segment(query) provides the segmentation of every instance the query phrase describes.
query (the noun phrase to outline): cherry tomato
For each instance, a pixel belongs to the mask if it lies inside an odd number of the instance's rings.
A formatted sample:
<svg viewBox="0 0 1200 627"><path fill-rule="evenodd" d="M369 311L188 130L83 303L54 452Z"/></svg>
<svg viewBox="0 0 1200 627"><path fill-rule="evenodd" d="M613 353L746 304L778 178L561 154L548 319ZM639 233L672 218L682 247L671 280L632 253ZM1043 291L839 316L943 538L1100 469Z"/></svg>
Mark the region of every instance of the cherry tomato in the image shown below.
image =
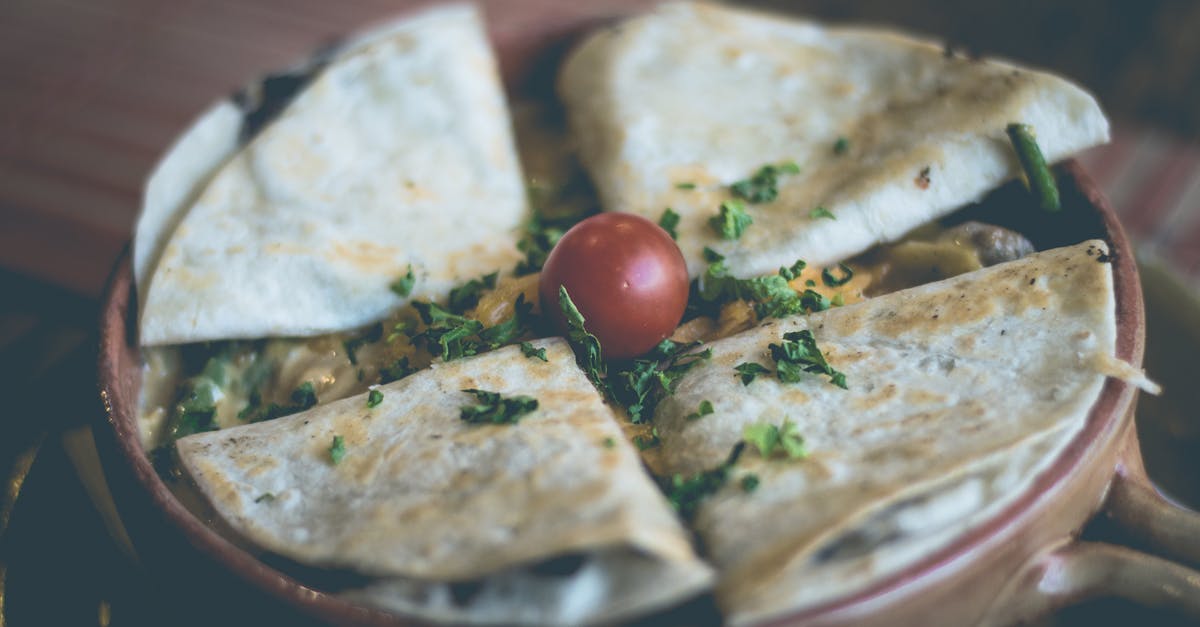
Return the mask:
<svg viewBox="0 0 1200 627"><path fill-rule="evenodd" d="M688 273L682 254L672 238L660 227L651 221L633 214L608 212L585 219L566 232L547 257L539 282L539 294L542 308L563 332L566 326L558 302L559 286L565 286L572 301L585 319L585 328L597 338L606 359L629 358L646 352L672 333L680 321L686 307L689 289Z"/></svg>

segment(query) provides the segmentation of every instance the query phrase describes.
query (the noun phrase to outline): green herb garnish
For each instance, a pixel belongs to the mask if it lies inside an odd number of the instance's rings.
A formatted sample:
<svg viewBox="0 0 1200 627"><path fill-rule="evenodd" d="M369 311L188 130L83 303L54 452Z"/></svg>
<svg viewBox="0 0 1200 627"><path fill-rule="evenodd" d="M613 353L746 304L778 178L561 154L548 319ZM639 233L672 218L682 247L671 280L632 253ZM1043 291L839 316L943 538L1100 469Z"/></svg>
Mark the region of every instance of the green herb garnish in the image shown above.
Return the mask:
<svg viewBox="0 0 1200 627"><path fill-rule="evenodd" d="M315 406L318 402L313 382L304 382L293 391L290 396L291 403L286 405L271 403L265 406L262 403L261 393L256 388L250 393L247 406L238 413L238 419L250 422L258 422L275 419L287 415L297 413Z"/></svg>
<svg viewBox="0 0 1200 627"><path fill-rule="evenodd" d="M843 263L838 263L836 269L840 272L841 276L835 276L833 272L833 268L824 268L821 275L823 283L829 287L839 287L846 284L853 278L854 274L853 270L848 266Z"/></svg>
<svg viewBox="0 0 1200 627"><path fill-rule="evenodd" d="M265 502L269 503L274 501L277 497L272 493L268 492L262 494L254 499L254 503L260 503Z"/></svg>
<svg viewBox="0 0 1200 627"><path fill-rule="evenodd" d="M743 441L754 446L763 458L770 459L778 453L790 460L802 459L808 456L804 444L804 438L800 435L796 424L785 418L782 424L778 426L767 423L762 423L747 425L743 431Z"/></svg>
<svg viewBox="0 0 1200 627"><path fill-rule="evenodd" d="M606 437L603 441L603 446L607 449L612 449L616 447L616 440L611 437Z"/></svg>
<svg viewBox="0 0 1200 627"><path fill-rule="evenodd" d="M680 182L675 184L675 189L686 190L692 190L696 189L697 185L693 182Z"/></svg>
<svg viewBox="0 0 1200 627"><path fill-rule="evenodd" d="M656 428L652 428L651 433L649 437L638 435L633 438L633 442L641 452L661 445L661 440Z"/></svg>
<svg viewBox="0 0 1200 627"><path fill-rule="evenodd" d="M828 375L832 384L847 389L845 375L832 367L827 361L817 345L815 339L809 329L784 334L782 343L769 345L770 354L776 363L776 376L781 381L787 383L801 381L803 372Z"/></svg>
<svg viewBox="0 0 1200 627"><path fill-rule="evenodd" d="M683 344L664 339L646 356L633 360L632 367L616 374L611 396L627 408L632 423L640 423L649 419L660 400L673 393L683 375L701 362L711 358L711 349L694 353L700 342Z"/></svg>
<svg viewBox="0 0 1200 627"><path fill-rule="evenodd" d="M217 430L220 426L216 423L217 401L224 396L224 388L228 384L226 366L233 357L234 344L221 344L216 353L207 357L199 373L183 381L179 386L177 393L177 400L171 411L167 424L169 442L196 433ZM269 374L269 369L262 367L256 360L247 370L247 374L264 375ZM252 382L256 385L260 383L257 379Z"/></svg>
<svg viewBox="0 0 1200 627"><path fill-rule="evenodd" d="M788 316L807 311L819 311L828 308L828 302L815 292L807 291L800 295L788 284L804 267L804 262L798 261L790 267L781 268L778 274L746 279L740 279L730 276L723 257L711 249L705 248L705 257L709 262L707 269L694 283L692 293L700 307L707 306L715 310L721 304L734 300L744 300L752 304L759 319Z"/></svg>
<svg viewBox="0 0 1200 627"><path fill-rule="evenodd" d="M658 221L658 225L668 233L672 239L678 239L677 234L677 227L681 218L679 214L675 212L670 208L666 208Z"/></svg>
<svg viewBox="0 0 1200 627"><path fill-rule="evenodd" d="M380 369L379 374L381 383L387 383L404 378L414 373L417 369L410 366L409 358L406 356L397 359L390 364Z"/></svg>
<svg viewBox="0 0 1200 627"><path fill-rule="evenodd" d="M1013 123L1006 126L1006 131L1011 141L1024 172L1027 183L1038 199L1042 210L1056 212L1062 208L1056 181L1046 162L1043 154L1037 143L1034 130L1030 125Z"/></svg>
<svg viewBox="0 0 1200 627"><path fill-rule="evenodd" d="M367 401L367 408L373 408L382 403L384 396L380 390L376 389L371 389L368 394Z"/></svg>
<svg viewBox="0 0 1200 627"><path fill-rule="evenodd" d="M364 345L378 341L382 336L382 323L377 323L371 327L363 334L344 341L343 345L349 361L351 365L357 365L357 360L356 351Z"/></svg>
<svg viewBox="0 0 1200 627"><path fill-rule="evenodd" d="M760 483L760 479L756 474L748 473L741 478L740 483L742 490L746 493L753 493L758 487Z"/></svg>
<svg viewBox="0 0 1200 627"><path fill-rule="evenodd" d="M704 416L714 414L714 409L712 403L708 400L702 400L699 405L697 411L687 415L686 420L696 420Z"/></svg>
<svg viewBox="0 0 1200 627"><path fill-rule="evenodd" d="M669 501L683 519L690 521L695 515L704 499L720 490L727 482L731 471L746 446L740 441L732 450L726 461L714 468L686 477L678 473L659 482Z"/></svg>
<svg viewBox="0 0 1200 627"><path fill-rule="evenodd" d="M520 349L523 355L528 358L536 358L546 362L548 361L545 348L536 348L529 342L520 342Z"/></svg>
<svg viewBox="0 0 1200 627"><path fill-rule="evenodd" d="M746 213L744 205L736 201L726 201L721 204L717 215L712 217L708 222L713 231L726 240L739 239L745 230L753 221L750 215Z"/></svg>
<svg viewBox="0 0 1200 627"><path fill-rule="evenodd" d="M411 264L410 264L405 275L392 282L389 286L392 292L403 298L407 298L411 293L416 280Z"/></svg>
<svg viewBox="0 0 1200 627"><path fill-rule="evenodd" d="M482 292L495 288L499 272L494 272L475 279L471 279L464 284L451 290L448 299L448 309L454 313L461 314L477 305Z"/></svg>
<svg viewBox="0 0 1200 627"><path fill-rule="evenodd" d="M815 220L821 218L836 220L836 216L830 211L823 207L819 206L810 211L809 218Z"/></svg>
<svg viewBox="0 0 1200 627"><path fill-rule="evenodd" d="M755 362L746 362L737 365L734 369L740 376L743 385L748 385L756 379L760 375L773 373L770 369L763 365Z"/></svg>
<svg viewBox="0 0 1200 627"><path fill-rule="evenodd" d="M843 136L839 136L833 144L833 151L835 155L843 155L849 150L850 144L849 140Z"/></svg>
<svg viewBox="0 0 1200 627"><path fill-rule="evenodd" d="M764 165L753 175L748 179L736 182L731 185L731 191L734 196L755 204L774 201L778 196L778 181L780 176L786 174L796 174L800 172L799 166L793 162L787 162L776 165Z"/></svg>
<svg viewBox="0 0 1200 627"><path fill-rule="evenodd" d="M329 453L330 459L335 466L342 461L346 454L346 450L343 436L339 435L335 435L333 438L332 443L329 449Z"/></svg>
<svg viewBox="0 0 1200 627"><path fill-rule="evenodd" d="M465 389L461 391L474 395L478 403L462 406L460 416L462 420L475 424L489 423L494 424L515 424L524 416L532 412L538 408L538 401L530 396L523 395L504 397L500 393L474 389Z"/></svg>
<svg viewBox="0 0 1200 627"><path fill-rule="evenodd" d="M791 267L781 267L778 272L779 276L783 277L786 281L790 282L799 276L808 265L802 260L797 260Z"/></svg>
<svg viewBox="0 0 1200 627"><path fill-rule="evenodd" d="M606 381L607 367L602 358L601 347L598 339L585 329L585 320L571 299L565 287L560 285L559 290L559 305L566 321L568 330L567 339L576 349L578 359L587 376L594 386L603 393L608 393L609 387Z"/></svg>
<svg viewBox="0 0 1200 627"><path fill-rule="evenodd" d="M525 297L523 293L517 296L513 306L513 315L504 321L494 326L486 328L478 333L479 339L485 344L488 349L494 349L512 342L527 332L533 306L525 301Z"/></svg>

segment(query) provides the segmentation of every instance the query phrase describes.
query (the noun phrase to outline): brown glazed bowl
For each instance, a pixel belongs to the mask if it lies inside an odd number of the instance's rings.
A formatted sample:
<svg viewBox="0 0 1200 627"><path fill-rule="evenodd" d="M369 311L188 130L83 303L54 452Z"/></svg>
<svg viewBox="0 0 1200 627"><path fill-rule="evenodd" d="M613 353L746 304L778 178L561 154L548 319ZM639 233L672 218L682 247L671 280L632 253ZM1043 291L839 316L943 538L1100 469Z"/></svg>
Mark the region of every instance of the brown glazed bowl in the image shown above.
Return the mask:
<svg viewBox="0 0 1200 627"><path fill-rule="evenodd" d="M1200 517L1163 499L1145 477L1132 420L1137 389L1109 378L1080 435L1023 496L989 522L900 573L864 591L779 619L777 623L814 625L1003 624L1028 620L1065 605L1096 596L1121 596L1149 605L1167 605L1200 619L1200 549ZM100 319L99 392L107 422L94 430L105 473L139 559L164 582L157 594L169 595L183 617L214 615L226 623L319 623L393 626L415 621L350 604L327 592L319 573L303 573L305 583L223 539L182 505L158 477L140 443L136 418L141 369L136 330L136 300L129 256L124 255L111 276ZM1077 163L1070 161L1057 169L1064 202L1062 213L1032 216L1033 222L1006 224L1030 236L1039 250L1095 237L1107 240L1112 248L1118 331L1117 356L1135 365L1142 364L1145 326L1141 288L1130 244L1111 207ZM592 3L514 1L489 5L489 26L510 91L545 91L561 53L576 34L610 18L651 3L641 0ZM1101 512L1159 556L1113 545L1082 542L1075 539L1084 524ZM645 622L717 623L710 600L700 600ZM1025 193L1012 184L996 195Z"/></svg>

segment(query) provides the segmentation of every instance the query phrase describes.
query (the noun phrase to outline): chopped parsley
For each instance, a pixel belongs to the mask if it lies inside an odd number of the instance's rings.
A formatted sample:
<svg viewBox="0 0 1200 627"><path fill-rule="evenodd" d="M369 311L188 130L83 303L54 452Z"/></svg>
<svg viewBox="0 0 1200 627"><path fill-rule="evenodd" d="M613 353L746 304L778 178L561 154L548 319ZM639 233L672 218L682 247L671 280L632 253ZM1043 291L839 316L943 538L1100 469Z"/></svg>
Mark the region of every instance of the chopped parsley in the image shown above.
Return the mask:
<svg viewBox="0 0 1200 627"><path fill-rule="evenodd" d="M804 439L800 434L796 424L785 418L782 424L777 426L769 423L760 423L748 425L743 429L743 441L755 447L764 459L782 456L792 460L802 459L808 456Z"/></svg>
<svg viewBox="0 0 1200 627"><path fill-rule="evenodd" d="M850 144L849 139L843 136L839 136L833 144L833 151L835 155L842 155L849 151Z"/></svg>
<svg viewBox="0 0 1200 627"><path fill-rule="evenodd" d="M756 379L760 375L773 373L770 369L756 362L747 362L736 365L734 369L740 376L743 385L748 385Z"/></svg>
<svg viewBox="0 0 1200 627"><path fill-rule="evenodd" d="M580 365L584 370L589 379L597 389L604 393L609 392L609 387L606 381L607 367L602 358L601 347L598 339L585 329L585 320L572 301L565 287L559 285L559 305L567 324L568 330L567 339L576 348L578 357L581 361Z"/></svg>
<svg viewBox="0 0 1200 627"><path fill-rule="evenodd" d="M402 298L407 298L411 293L416 280L411 264L410 264L405 275L392 282L389 286L392 292Z"/></svg>
<svg viewBox="0 0 1200 627"><path fill-rule="evenodd" d="M382 403L384 396L380 390L376 389L371 389L368 394L367 401L367 408L373 408Z"/></svg>
<svg viewBox="0 0 1200 627"><path fill-rule="evenodd" d="M523 293L517 296L513 306L513 315L504 321L494 326L485 329L479 333L479 339L486 344L487 349L494 349L513 342L519 337L527 332L533 306L525 301L525 297Z"/></svg>
<svg viewBox="0 0 1200 627"><path fill-rule="evenodd" d="M798 261L790 267L781 268L778 274L746 279L740 279L730 276L723 256L706 247L704 254L709 264L705 272L697 278L693 286L694 306L698 308L708 307L715 310L720 304L734 300L744 300L752 304L758 318L783 317L809 311L821 311L829 307L828 299L811 289L799 294L788 284L804 267L803 262Z"/></svg>
<svg viewBox="0 0 1200 627"><path fill-rule="evenodd" d="M827 361L817 345L815 339L809 329L784 334L782 343L769 345L770 354L776 363L776 376L782 382L788 383L801 381L803 372L828 375L832 384L847 389L845 375L831 366Z"/></svg>
<svg viewBox="0 0 1200 627"><path fill-rule="evenodd" d="M720 490L727 482L731 471L745 447L745 443L739 442L724 462L714 468L685 477L679 473L659 481L670 503L685 520L692 520L704 499Z"/></svg>
<svg viewBox="0 0 1200 627"><path fill-rule="evenodd" d="M838 263L836 267L841 276L836 276L833 272L833 268L824 268L821 275L823 283L829 287L839 287L846 284L853 278L854 274L853 270L848 266L843 263Z"/></svg>
<svg viewBox="0 0 1200 627"><path fill-rule="evenodd" d="M275 501L276 497L273 493L267 492L255 498L254 501L256 503L261 503L265 502L269 503Z"/></svg>
<svg viewBox="0 0 1200 627"><path fill-rule="evenodd" d="M704 416L714 414L714 409L712 403L708 400L702 400L699 405L696 411L686 416L686 420L696 420Z"/></svg>
<svg viewBox="0 0 1200 627"><path fill-rule="evenodd" d="M782 344L771 343L768 347L776 366L775 375L781 382L788 383L800 382L805 373L823 374L830 377L830 382L843 389L847 389L845 374L831 367L819 349L810 330L785 333ZM755 362L746 362L736 366L735 371L739 374L744 385L748 385L760 375L773 372L767 367Z"/></svg>
<svg viewBox="0 0 1200 627"><path fill-rule="evenodd" d="M209 378L200 376L190 379L181 385L181 398L173 409L170 424L170 438L173 440L196 433L215 430L219 428L215 421L216 411L216 399L220 394L220 387Z"/></svg>
<svg viewBox="0 0 1200 627"><path fill-rule="evenodd" d="M787 162L774 165L769 164L763 166L748 179L736 182L730 186L731 191L734 196L755 204L774 201L778 196L778 181L780 176L786 174L796 174L800 172L800 168L795 162Z"/></svg>
<svg viewBox="0 0 1200 627"><path fill-rule="evenodd" d="M331 462L335 465L339 464L342 461L346 454L345 442L343 436L339 435L335 435L329 448L329 454Z"/></svg>
<svg viewBox="0 0 1200 627"><path fill-rule="evenodd" d="M742 490L746 493L753 493L758 487L760 483L760 479L756 474L748 473L741 478L740 483Z"/></svg>
<svg viewBox="0 0 1200 627"><path fill-rule="evenodd" d="M668 207L664 211L658 222L659 226L665 230L672 239L678 239L677 234L677 227L681 219L680 215Z"/></svg>
<svg viewBox="0 0 1200 627"><path fill-rule="evenodd" d="M412 339L423 341L428 351L446 361L474 355L510 343L525 332L527 320L532 308L520 294L514 304L514 315L504 322L492 327L485 327L482 322L456 314L434 303L416 300L412 304L426 326L424 330L414 335Z"/></svg>
<svg viewBox="0 0 1200 627"><path fill-rule="evenodd" d="M477 305L482 292L495 288L499 272L494 272L476 279L472 279L450 291L448 302L448 310L454 313L461 314Z"/></svg>
<svg viewBox="0 0 1200 627"><path fill-rule="evenodd" d="M315 406L318 402L313 382L304 382L293 391L290 396L291 403L286 405L274 403L263 406L261 395L257 388L251 391L247 406L238 413L238 418L247 422L258 422L275 419L287 415L297 413Z"/></svg>
<svg viewBox="0 0 1200 627"><path fill-rule="evenodd" d="M791 267L781 267L778 272L779 275L789 282L793 280L799 276L808 265L802 260L797 260Z"/></svg>
<svg viewBox="0 0 1200 627"><path fill-rule="evenodd" d="M748 226L754 222L751 216L746 213L744 205L740 202L730 200L721 204L717 215L713 216L708 222L712 230L726 240L734 240L740 238Z"/></svg>
<svg viewBox="0 0 1200 627"><path fill-rule="evenodd" d="M474 395L478 403L461 406L460 418L468 423L477 424L515 424L524 416L532 412L538 408L538 401L530 396L520 395L509 397L504 397L499 393L476 389L465 389L461 391Z"/></svg>
<svg viewBox="0 0 1200 627"><path fill-rule="evenodd" d="M658 433L657 428L652 428L649 437L638 435L633 438L633 442L641 452L661 445L662 441Z"/></svg>
<svg viewBox="0 0 1200 627"><path fill-rule="evenodd" d="M612 437L606 437L603 441L603 446L607 449L612 449L616 447L616 440Z"/></svg>
<svg viewBox="0 0 1200 627"><path fill-rule="evenodd" d="M693 182L680 182L675 184L675 189L686 190L692 190L696 189L697 185Z"/></svg>
<svg viewBox="0 0 1200 627"><path fill-rule="evenodd" d="M661 342L643 358L635 359L628 370L619 371L614 378L612 395L618 402L626 407L632 423L642 423L650 418L661 399L673 393L683 375L701 362L711 358L711 348L695 353L693 349L699 346L700 342L681 344L668 339Z"/></svg>
<svg viewBox="0 0 1200 627"><path fill-rule="evenodd" d="M520 342L520 349L523 355L528 358L537 358L544 362L548 361L545 348L536 348L529 342Z"/></svg>
<svg viewBox="0 0 1200 627"><path fill-rule="evenodd" d="M216 353L207 357L199 373L183 381L178 388L177 399L172 409L167 426L170 441L196 433L216 430L220 427L215 420L217 411L216 402L224 396L224 388L229 383L226 370L227 363L233 358L234 344L230 343L220 347ZM270 373L256 360L247 370L247 376L254 375L255 379L251 385L259 385L258 376Z"/></svg>
<svg viewBox="0 0 1200 627"><path fill-rule="evenodd" d="M425 341L426 346L431 353L440 355L444 361L448 361L477 353L478 345L468 340L484 329L483 323L454 313L434 303L425 301L415 301L411 304L417 311L427 328L413 337ZM441 349L437 351L433 350L435 346Z"/></svg>
<svg viewBox="0 0 1200 627"><path fill-rule="evenodd" d="M809 218L814 220L822 218L836 220L836 216L830 211L824 207L819 206L810 211Z"/></svg>
<svg viewBox="0 0 1200 627"><path fill-rule="evenodd" d="M410 366L409 358L406 356L397 359L390 364L380 369L379 374L381 383L387 383L404 378L414 373L417 369Z"/></svg>
<svg viewBox="0 0 1200 627"><path fill-rule="evenodd" d="M351 365L357 365L357 360L356 351L364 345L378 341L382 336L382 324L377 323L371 327L363 334L350 339L344 340L343 345L348 359Z"/></svg>

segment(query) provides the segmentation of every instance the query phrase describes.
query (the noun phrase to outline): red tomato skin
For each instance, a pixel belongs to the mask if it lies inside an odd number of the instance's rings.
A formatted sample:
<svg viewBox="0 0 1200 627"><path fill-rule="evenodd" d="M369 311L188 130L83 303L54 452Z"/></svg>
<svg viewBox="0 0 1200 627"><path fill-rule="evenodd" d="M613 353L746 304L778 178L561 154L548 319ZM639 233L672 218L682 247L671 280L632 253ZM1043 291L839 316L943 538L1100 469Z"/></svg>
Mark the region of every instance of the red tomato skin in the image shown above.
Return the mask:
<svg viewBox="0 0 1200 627"><path fill-rule="evenodd" d="M676 243L660 226L645 218L630 213L607 212L585 219L566 232L547 257L539 282L539 294L542 310L561 332L567 331L558 301L559 286L565 286L571 299L585 319L585 328L599 339L605 359L625 359L645 353L671 334L680 322L687 304L689 285L686 263Z"/></svg>

